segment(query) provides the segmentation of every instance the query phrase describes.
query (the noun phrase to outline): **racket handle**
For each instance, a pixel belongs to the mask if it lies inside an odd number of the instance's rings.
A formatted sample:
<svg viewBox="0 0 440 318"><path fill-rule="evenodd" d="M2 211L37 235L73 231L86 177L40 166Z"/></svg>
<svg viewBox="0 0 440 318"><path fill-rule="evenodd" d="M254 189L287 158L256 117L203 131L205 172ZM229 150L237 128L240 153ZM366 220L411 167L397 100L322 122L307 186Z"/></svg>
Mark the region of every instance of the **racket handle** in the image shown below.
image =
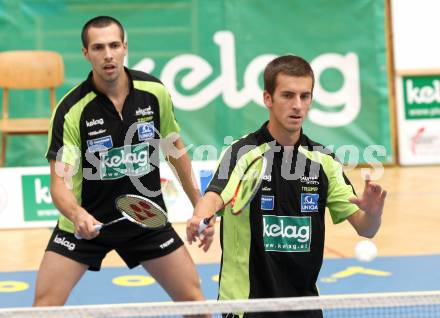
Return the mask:
<svg viewBox="0 0 440 318"><path fill-rule="evenodd" d="M207 218L202 219L199 224L198 230L198 234L201 234L204 230L205 229L207 228L211 220L214 216L214 215Z"/></svg>
<svg viewBox="0 0 440 318"><path fill-rule="evenodd" d="M98 224L94 225L94 227L95 231L100 232L101 228L102 230L103 225L101 224ZM76 233L74 235L76 239L81 240L82 238L80 234Z"/></svg>

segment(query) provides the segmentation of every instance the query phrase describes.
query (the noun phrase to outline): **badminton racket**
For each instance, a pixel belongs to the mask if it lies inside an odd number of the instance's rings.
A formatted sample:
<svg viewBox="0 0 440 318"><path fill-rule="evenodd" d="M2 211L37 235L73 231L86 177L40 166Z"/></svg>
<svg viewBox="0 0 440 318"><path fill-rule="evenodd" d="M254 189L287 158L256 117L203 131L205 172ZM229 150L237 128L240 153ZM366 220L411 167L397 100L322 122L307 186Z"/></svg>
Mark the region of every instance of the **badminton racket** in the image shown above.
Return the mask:
<svg viewBox="0 0 440 318"><path fill-rule="evenodd" d="M115 204L118 210L123 216L119 218L104 224L98 224L94 226L95 230L99 232L106 227L124 220L127 220L136 224L144 228L153 229L159 228L165 226L167 222L167 214L159 205L147 198L138 195L126 194L116 197ZM78 239L82 238L77 232L74 236Z"/></svg>
<svg viewBox="0 0 440 318"><path fill-rule="evenodd" d="M258 191L266 171L267 162L266 158L262 156L258 156L250 163L244 171L230 201L226 202L222 208L213 215L202 220L200 222L198 230L199 234L207 227L213 218L219 216L220 211L229 204L230 205L232 214L237 215L243 211L252 200Z"/></svg>

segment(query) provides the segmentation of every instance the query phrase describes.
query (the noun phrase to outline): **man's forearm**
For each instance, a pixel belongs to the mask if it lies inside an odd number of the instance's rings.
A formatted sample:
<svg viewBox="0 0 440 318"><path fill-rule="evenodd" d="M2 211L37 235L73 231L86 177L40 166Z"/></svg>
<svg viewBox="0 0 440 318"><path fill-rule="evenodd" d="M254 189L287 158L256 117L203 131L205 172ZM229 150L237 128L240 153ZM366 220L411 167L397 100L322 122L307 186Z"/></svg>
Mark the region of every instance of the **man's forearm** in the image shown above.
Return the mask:
<svg viewBox="0 0 440 318"><path fill-rule="evenodd" d="M178 158L169 157L169 162L174 168L182 186L184 190L191 202L194 207L200 198L201 194L194 175L189 157L185 154Z"/></svg>
<svg viewBox="0 0 440 318"><path fill-rule="evenodd" d="M364 237L371 238L375 236L379 229L381 224L381 215L373 215L366 212L362 210L358 210L358 211L349 217L349 221L355 229L359 235Z"/></svg>
<svg viewBox="0 0 440 318"><path fill-rule="evenodd" d="M169 142L165 148L165 156L171 165L174 173L178 178L186 194L190 200L194 207L201 196L199 188L197 184L196 179L191 166L191 162L185 149L185 146L181 138L176 138L173 142Z"/></svg>
<svg viewBox="0 0 440 318"><path fill-rule="evenodd" d="M58 164L53 161L50 163L51 169L51 188L50 186L52 200L57 209L66 217L73 222L74 222L76 216L84 210L79 204L72 190L69 189L66 184L69 180L66 180L69 176L68 172L64 175L59 175L61 171L57 171L55 165ZM66 172L70 167L66 165L62 165L65 167L62 170Z"/></svg>

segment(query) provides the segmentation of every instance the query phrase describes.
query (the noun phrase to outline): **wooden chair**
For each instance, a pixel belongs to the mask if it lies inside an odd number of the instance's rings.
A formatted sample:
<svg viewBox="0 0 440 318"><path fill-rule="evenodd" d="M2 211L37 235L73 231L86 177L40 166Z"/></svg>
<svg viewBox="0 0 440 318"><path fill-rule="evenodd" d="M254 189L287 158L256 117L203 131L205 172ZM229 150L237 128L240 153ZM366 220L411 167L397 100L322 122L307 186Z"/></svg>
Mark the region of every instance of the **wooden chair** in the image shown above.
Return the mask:
<svg viewBox="0 0 440 318"><path fill-rule="evenodd" d="M7 51L0 53L0 87L3 91L2 106L2 117L0 121L0 131L2 135L2 142L0 160L0 166L4 165L6 157L6 143L8 135L43 134L47 134L49 128L50 118L9 118L9 108L14 106L9 105L9 96L10 90L21 89L49 89L49 104L52 112L56 104L55 88L61 85L64 79L64 66L62 58L57 52L47 51Z"/></svg>

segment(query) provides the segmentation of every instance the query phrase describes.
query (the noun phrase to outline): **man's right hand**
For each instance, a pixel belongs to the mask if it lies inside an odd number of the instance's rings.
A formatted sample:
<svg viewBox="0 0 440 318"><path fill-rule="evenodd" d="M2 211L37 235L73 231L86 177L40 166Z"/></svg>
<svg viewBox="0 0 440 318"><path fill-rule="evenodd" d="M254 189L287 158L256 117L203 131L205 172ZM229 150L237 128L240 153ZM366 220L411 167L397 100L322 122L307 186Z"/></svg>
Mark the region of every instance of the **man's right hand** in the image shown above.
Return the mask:
<svg viewBox="0 0 440 318"><path fill-rule="evenodd" d="M75 234L76 234L83 239L89 240L94 238L98 236L100 232L95 229L95 225L101 224L101 222L97 221L92 215L88 213L85 209L81 208L75 215L74 219L72 220L74 224L75 230Z"/></svg>
<svg viewBox="0 0 440 318"><path fill-rule="evenodd" d="M222 198L218 194L214 192L208 191L197 203L195 209L193 213L193 217L187 221L187 230L186 228L188 244L191 244L199 239L200 241L199 247L202 247L205 252L209 249L213 241L214 236L214 232L215 216L211 221L205 229L199 234L199 227L200 223L204 218L209 217L222 208L224 204Z"/></svg>
<svg viewBox="0 0 440 318"><path fill-rule="evenodd" d="M213 241L215 231L214 226L215 222L215 218L213 218L206 228L199 235L199 227L200 223L203 218L194 215L192 218L187 221L187 226L186 230L188 243L191 244L199 239L199 247L202 247L205 252L209 249Z"/></svg>

